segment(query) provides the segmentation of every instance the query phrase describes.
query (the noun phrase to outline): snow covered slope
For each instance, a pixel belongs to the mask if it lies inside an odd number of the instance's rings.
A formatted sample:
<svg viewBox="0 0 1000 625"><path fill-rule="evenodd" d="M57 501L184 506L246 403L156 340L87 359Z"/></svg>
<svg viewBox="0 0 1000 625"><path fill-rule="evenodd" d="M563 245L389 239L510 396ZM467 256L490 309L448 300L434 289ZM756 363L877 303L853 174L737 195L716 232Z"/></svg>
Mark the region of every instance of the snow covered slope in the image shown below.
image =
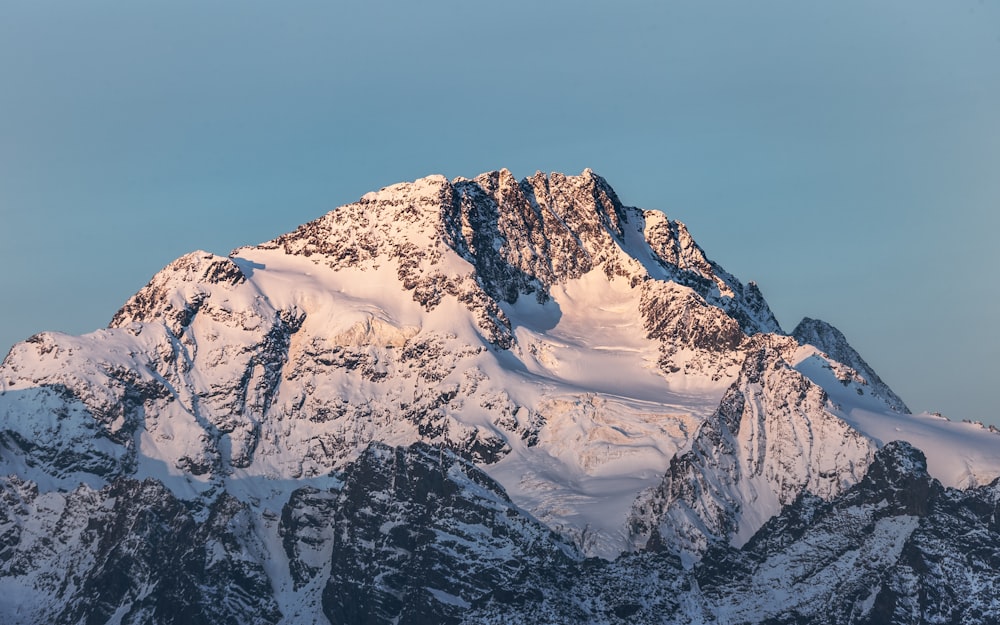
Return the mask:
<svg viewBox="0 0 1000 625"><path fill-rule="evenodd" d="M492 591L449 578L427 591L389 580L403 569L339 570L332 554L368 554L378 535L397 542L393 522L424 538L388 549L432 549L435 565L485 549L562 563L645 550L689 569L713 550L742 546L784 508L805 495L832 502L863 479L878 448L899 437L925 450L930 473L948 486L981 486L1000 475L999 437L982 428L906 413L906 407L832 326L808 319L786 337L754 283L744 284L707 258L680 221L622 204L607 182L587 169L579 176L537 174L520 182L505 170L452 181L435 176L382 189L261 245L238 248L226 257L198 251L174 261L124 304L107 329L78 337L45 332L15 346L0 367L0 472L11 475L0 516L1 590L58 597L36 605L23 623L104 613L95 622L156 613L144 599L167 568L127 592L65 612L83 600L65 587L53 596L46 573L23 564L54 529L85 578L109 555L100 540L147 539L130 531L88 534L56 521L68 504L143 516L116 498L119 491L152 493L187 510L193 532L207 531L216 508L227 510L222 552L174 554L203 568L245 552L246 581L263 574L274 592L254 605L264 622L317 622L419 614L455 618ZM444 483L405 492L411 503L396 509L378 498L359 504L355 480L394 472L398 462L427 477L435 449ZM376 606L354 614L339 600L360 574ZM204 619L219 619L209 604L228 582L220 578L200 588ZM529 594L527 577L506 572L496 582ZM447 520L454 516L494 529L475 531ZM394 478L374 493L400 494ZM62 555L37 558L58 567ZM153 518L181 518L158 508ZM497 525L501 511L514 525ZM424 500L450 497L448 506Z"/></svg>
<svg viewBox="0 0 1000 625"><path fill-rule="evenodd" d="M880 446L895 440L907 441L921 450L926 456L929 473L947 487L965 488L987 485L1000 476L1000 438L995 430L978 423L954 422L940 415L926 414L910 414L901 399L889 388L847 342L839 331L822 321L805 319L797 327L793 335L804 345L787 356L788 362L797 370L826 391L834 414Z"/></svg>

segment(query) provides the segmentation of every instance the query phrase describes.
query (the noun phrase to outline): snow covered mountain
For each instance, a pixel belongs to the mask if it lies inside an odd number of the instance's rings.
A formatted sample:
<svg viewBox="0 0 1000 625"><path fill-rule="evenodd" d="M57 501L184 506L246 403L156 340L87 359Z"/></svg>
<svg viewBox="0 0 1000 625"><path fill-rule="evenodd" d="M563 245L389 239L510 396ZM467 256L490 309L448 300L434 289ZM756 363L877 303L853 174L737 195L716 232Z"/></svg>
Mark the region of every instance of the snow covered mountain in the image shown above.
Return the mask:
<svg viewBox="0 0 1000 625"><path fill-rule="evenodd" d="M901 482L928 484L945 511L894 509L841 540L878 528L871 549L894 546L867 566L889 580L923 523L970 522L980 534L977 554L1000 551L995 523L977 520L996 504L1000 438L983 428L909 411L833 326L808 319L786 336L756 286L741 282L709 259L682 225L659 212L624 206L607 182L587 169L579 176L537 174L520 182L505 170L451 182L438 175L380 190L264 244L236 249L227 258L197 251L172 262L124 305L106 329L78 337L45 332L13 347L0 371L0 533L0 614L10 623L202 622L263 623L484 623L506 618L553 622L766 622L751 607L761 566L781 585L781 553L815 563L816 597L854 607L830 613L774 597L773 622L864 622L906 601L905 584L960 584L958 572L900 578L877 592L848 597L830 584L862 570L806 541L872 512L858 498L893 497ZM1000 608L972 600L949 608L967 622L992 622ZM901 465L918 477L875 480L876 468ZM718 572L729 566L741 573L730 580Z"/></svg>

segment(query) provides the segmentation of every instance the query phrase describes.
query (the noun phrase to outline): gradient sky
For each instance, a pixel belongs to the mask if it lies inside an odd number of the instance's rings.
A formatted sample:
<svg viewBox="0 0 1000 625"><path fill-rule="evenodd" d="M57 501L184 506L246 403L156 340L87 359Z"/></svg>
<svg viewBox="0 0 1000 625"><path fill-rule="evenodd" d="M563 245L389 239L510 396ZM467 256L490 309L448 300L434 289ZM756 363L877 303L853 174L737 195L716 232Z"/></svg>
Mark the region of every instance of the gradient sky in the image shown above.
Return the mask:
<svg viewBox="0 0 1000 625"><path fill-rule="evenodd" d="M439 172L453 178L505 167L521 178L538 170L577 173L589 166L610 181L626 204L658 209L687 224L708 255L745 281L756 280L787 331L806 315L833 322L914 411L938 410L952 417L1000 422L992 388L1000 377L1000 279L1000 3L963 0L719 1L523 2L428 1L44 2L0 2L0 351L40 330L84 333L106 325L116 309L166 263L195 248L218 253L271 238L379 187Z"/></svg>

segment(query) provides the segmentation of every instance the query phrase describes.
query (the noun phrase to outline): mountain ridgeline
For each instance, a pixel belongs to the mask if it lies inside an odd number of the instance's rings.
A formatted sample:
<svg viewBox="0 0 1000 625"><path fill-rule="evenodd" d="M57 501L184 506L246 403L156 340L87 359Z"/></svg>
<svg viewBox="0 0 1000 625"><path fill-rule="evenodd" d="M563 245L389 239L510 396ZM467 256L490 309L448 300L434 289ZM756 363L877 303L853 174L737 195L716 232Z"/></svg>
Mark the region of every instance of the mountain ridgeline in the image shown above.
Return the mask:
<svg viewBox="0 0 1000 625"><path fill-rule="evenodd" d="M484 623L1000 623L994 592L1000 582L1000 438L979 426L911 413L837 329L809 318L786 335L754 283L743 283L708 258L682 223L656 211L625 206L608 183L588 169L578 176L536 174L520 181L503 169L470 179L434 176L381 189L261 245L238 248L225 257L198 251L170 263L121 307L107 328L80 337L44 332L14 346L0 367L0 596L0 621L13 624L88 623L379 624Z"/></svg>

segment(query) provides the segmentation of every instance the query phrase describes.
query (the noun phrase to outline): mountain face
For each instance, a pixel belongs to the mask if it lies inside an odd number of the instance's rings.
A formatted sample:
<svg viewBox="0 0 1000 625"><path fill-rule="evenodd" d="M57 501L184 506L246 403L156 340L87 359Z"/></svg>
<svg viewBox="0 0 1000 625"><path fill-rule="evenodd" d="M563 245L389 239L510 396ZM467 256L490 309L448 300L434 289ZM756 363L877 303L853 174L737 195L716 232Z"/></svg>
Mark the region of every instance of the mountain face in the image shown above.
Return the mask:
<svg viewBox="0 0 1000 625"><path fill-rule="evenodd" d="M436 176L383 189L261 245L239 248L226 257L196 251L171 263L123 305L106 329L80 337L45 332L14 346L0 368L0 537L0 621L12 623L483 623L504 622L853 623L996 622L997 515L1000 439L984 428L912 414L834 327L808 318L786 336L754 283L744 284L707 258L681 222L623 204L608 183L588 169L579 176L537 174L520 182L504 170L452 181Z"/></svg>

